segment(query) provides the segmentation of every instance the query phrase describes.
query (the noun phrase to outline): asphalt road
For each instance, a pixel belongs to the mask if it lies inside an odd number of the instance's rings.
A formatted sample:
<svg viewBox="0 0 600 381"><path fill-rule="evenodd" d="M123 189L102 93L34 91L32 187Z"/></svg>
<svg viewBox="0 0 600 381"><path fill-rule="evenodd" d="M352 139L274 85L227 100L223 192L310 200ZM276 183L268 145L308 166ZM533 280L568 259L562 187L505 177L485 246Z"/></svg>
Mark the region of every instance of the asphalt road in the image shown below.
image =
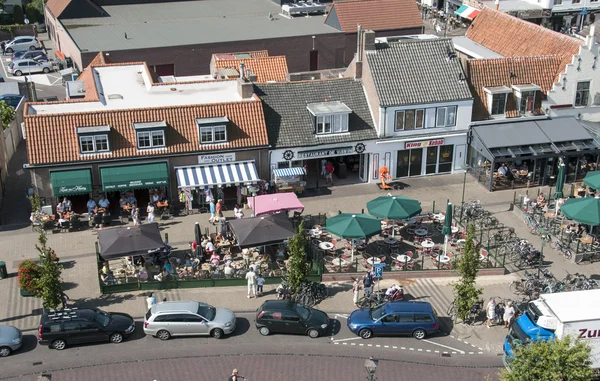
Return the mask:
<svg viewBox="0 0 600 381"><path fill-rule="evenodd" d="M62 100L66 98L65 88L62 84L62 79L60 73L38 74L34 74L17 77L8 73L8 67L11 61L10 54L7 54L3 56L0 55L0 74L4 77L6 82L14 81L21 82L25 82L25 76L29 80L31 79L35 84L38 100L50 97L58 97L58 99Z"/></svg>
<svg viewBox="0 0 600 381"><path fill-rule="evenodd" d="M137 324L136 331L130 339L120 344L101 344L74 346L58 352L38 345L34 332L24 335L24 347L10 357L0 360L0 379L35 380L40 373L45 372L52 374L52 380L115 379L132 381L163 380L226 380L232 368L239 368L240 374L252 380L365 380L364 360L370 356L380 359L377 374L378 380L456 380L483 380L489 374L493 380L501 364L501 358L486 353L478 354L478 349L451 337L442 334L419 341L410 337L359 339L348 330L343 315L338 315L332 326L331 335L314 339L304 336L277 335L261 336L253 325L253 314L239 314L236 329L232 335L221 340L204 337L174 338L165 342L144 335L141 322Z"/></svg>

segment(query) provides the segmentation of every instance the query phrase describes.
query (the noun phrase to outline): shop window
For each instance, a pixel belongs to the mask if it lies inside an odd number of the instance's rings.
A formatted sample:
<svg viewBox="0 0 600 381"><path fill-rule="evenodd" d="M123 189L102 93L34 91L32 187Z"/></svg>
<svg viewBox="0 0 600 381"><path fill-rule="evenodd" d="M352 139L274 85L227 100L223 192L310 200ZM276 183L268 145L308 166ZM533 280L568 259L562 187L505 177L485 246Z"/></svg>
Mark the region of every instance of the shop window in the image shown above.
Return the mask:
<svg viewBox="0 0 600 381"><path fill-rule="evenodd" d="M452 127L456 125L456 116L457 106L449 106L447 107L441 107L437 108L436 123L436 127Z"/></svg>
<svg viewBox="0 0 600 381"><path fill-rule="evenodd" d="M396 112L396 116L395 131L402 131L409 130L422 129L424 124L424 109L415 109L411 110L404 110Z"/></svg>
<svg viewBox="0 0 600 381"><path fill-rule="evenodd" d="M83 154L98 153L109 152L110 150L108 135L110 128L109 126L94 126L92 127L79 127L75 130L79 138L79 143L80 153Z"/></svg>
<svg viewBox="0 0 600 381"><path fill-rule="evenodd" d="M554 0L553 3L553 5L562 5L562 0Z"/></svg>
<svg viewBox="0 0 600 381"><path fill-rule="evenodd" d="M288 161L282 161L277 163L277 169L291 168L290 167L290 162Z"/></svg>
<svg viewBox="0 0 600 381"><path fill-rule="evenodd" d="M453 151L454 145L446 145L444 146L440 146L439 157L438 173L447 173L452 171L453 155Z"/></svg>
<svg viewBox="0 0 600 381"><path fill-rule="evenodd" d="M578 82L577 84L577 88L576 92L574 105L577 106L588 106L590 84L589 80L585 82Z"/></svg>
<svg viewBox="0 0 600 381"><path fill-rule="evenodd" d="M160 130L156 131L141 131L137 132L137 137L138 149L142 149L157 148L165 147L165 140L164 131Z"/></svg>

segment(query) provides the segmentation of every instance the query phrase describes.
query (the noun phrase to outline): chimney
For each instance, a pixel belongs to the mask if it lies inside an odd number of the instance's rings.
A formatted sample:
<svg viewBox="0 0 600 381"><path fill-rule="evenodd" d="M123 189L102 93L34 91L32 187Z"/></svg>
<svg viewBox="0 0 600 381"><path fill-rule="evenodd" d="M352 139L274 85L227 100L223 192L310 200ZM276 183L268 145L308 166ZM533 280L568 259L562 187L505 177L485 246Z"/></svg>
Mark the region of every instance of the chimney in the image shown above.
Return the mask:
<svg viewBox="0 0 600 381"><path fill-rule="evenodd" d="M240 65L239 73L240 79L245 79L245 66L243 62L240 62L239 67Z"/></svg>
<svg viewBox="0 0 600 381"><path fill-rule="evenodd" d="M243 98L241 99L246 99L251 98L254 92L253 85L252 83L247 81L243 78L239 78L237 81L237 85L239 95Z"/></svg>
<svg viewBox="0 0 600 381"><path fill-rule="evenodd" d="M362 60L362 54L361 50L362 44L361 38L362 40L362 28L361 24L358 24L357 27L357 54L356 52L357 58L357 62L363 61Z"/></svg>
<svg viewBox="0 0 600 381"><path fill-rule="evenodd" d="M591 50L596 42L595 33L595 29L596 25L595 24L591 24L587 38L587 48Z"/></svg>
<svg viewBox="0 0 600 381"><path fill-rule="evenodd" d="M363 51L365 52L370 51L374 51L375 49L375 32L371 30L364 30L363 33L362 39L363 47Z"/></svg>
<svg viewBox="0 0 600 381"><path fill-rule="evenodd" d="M495 6L495 9L498 10L499 10L499 0L495 0L494 2Z"/></svg>

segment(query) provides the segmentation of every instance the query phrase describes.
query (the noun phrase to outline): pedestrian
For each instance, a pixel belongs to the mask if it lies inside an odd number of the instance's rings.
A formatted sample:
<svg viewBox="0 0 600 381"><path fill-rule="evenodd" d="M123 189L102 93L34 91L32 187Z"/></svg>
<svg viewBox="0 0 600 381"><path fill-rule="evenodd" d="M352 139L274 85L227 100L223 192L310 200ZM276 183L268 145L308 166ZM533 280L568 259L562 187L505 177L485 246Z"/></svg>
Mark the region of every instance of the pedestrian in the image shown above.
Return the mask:
<svg viewBox="0 0 600 381"><path fill-rule="evenodd" d="M148 223L153 223L154 221L154 213L155 209L152 203L149 203L147 207L147 217Z"/></svg>
<svg viewBox="0 0 600 381"><path fill-rule="evenodd" d="M62 305L63 309L64 309L68 308L68 304L69 298L66 294L67 293L61 292L61 297Z"/></svg>
<svg viewBox="0 0 600 381"><path fill-rule="evenodd" d="M509 301L506 306L503 317L504 323L504 328L508 328L515 314L515 310L513 306L511 301Z"/></svg>
<svg viewBox="0 0 600 381"><path fill-rule="evenodd" d="M216 201L213 199L212 199L209 206L209 209L211 216L209 220L210 224L214 224L216 216Z"/></svg>
<svg viewBox="0 0 600 381"><path fill-rule="evenodd" d="M238 377L238 371L237 369L233 369L231 376L229 376L228 381L238 381L242 379L241 377Z"/></svg>
<svg viewBox="0 0 600 381"><path fill-rule="evenodd" d="M358 304L359 295L360 291L360 283L358 278L355 278L354 281L352 289L353 293L353 302L356 307Z"/></svg>
<svg viewBox="0 0 600 381"><path fill-rule="evenodd" d="M2 51L2 55L5 55L6 49L6 43L7 42L3 41L0 43L0 47Z"/></svg>
<svg viewBox="0 0 600 381"><path fill-rule="evenodd" d="M156 304L156 297L152 294L154 293L150 293L146 300L148 310L149 310L153 307L152 306Z"/></svg>
<svg viewBox="0 0 600 381"><path fill-rule="evenodd" d="M373 283L373 279L372 274L368 269L363 277L363 285L364 293L365 297L370 297L372 292Z"/></svg>
<svg viewBox="0 0 600 381"><path fill-rule="evenodd" d="M326 183L331 183L332 186L333 184L333 180L332 175L333 177L334 168L333 164L330 162L328 162L325 167L326 169L327 174L326 177Z"/></svg>
<svg viewBox="0 0 600 381"><path fill-rule="evenodd" d="M246 273L247 287L248 285L247 297L250 298L252 293L252 296L256 297L256 274L253 269L254 268L250 267L249 272Z"/></svg>
<svg viewBox="0 0 600 381"><path fill-rule="evenodd" d="M136 226L141 225L139 213L139 207L138 209L137 207L133 209L132 214L132 218L134 226Z"/></svg>
<svg viewBox="0 0 600 381"><path fill-rule="evenodd" d="M487 327L490 329L493 324L493 322L496 318L496 307L495 298L491 297L486 307L488 321L487 319Z"/></svg>
<svg viewBox="0 0 600 381"><path fill-rule="evenodd" d="M257 295L260 296L262 295L263 291L263 287L265 280L262 275L263 274L259 274L257 280L256 278L257 288Z"/></svg>
<svg viewBox="0 0 600 381"><path fill-rule="evenodd" d="M222 199L218 199L217 204L216 202L215 208L216 214L219 220L223 217L222 210Z"/></svg>

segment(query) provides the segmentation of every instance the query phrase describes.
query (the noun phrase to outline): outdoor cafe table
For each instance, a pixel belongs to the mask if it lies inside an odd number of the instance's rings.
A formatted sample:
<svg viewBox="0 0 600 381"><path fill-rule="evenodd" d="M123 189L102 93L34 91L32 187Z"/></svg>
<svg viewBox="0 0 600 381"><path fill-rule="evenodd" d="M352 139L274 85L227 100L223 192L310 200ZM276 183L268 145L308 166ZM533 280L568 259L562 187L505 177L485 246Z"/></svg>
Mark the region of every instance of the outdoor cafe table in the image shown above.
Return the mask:
<svg viewBox="0 0 600 381"><path fill-rule="evenodd" d="M389 245L395 245L398 241L396 239L389 237L384 239L384 243L385 243Z"/></svg>
<svg viewBox="0 0 600 381"><path fill-rule="evenodd" d="M459 227L455 226L452 226L451 229L451 233L454 234L455 234L460 230Z"/></svg>
<svg viewBox="0 0 600 381"><path fill-rule="evenodd" d="M412 262L412 258L410 256L402 254L403 255L399 255L396 257L397 261L401 262L402 263L408 263Z"/></svg>
<svg viewBox="0 0 600 381"><path fill-rule="evenodd" d="M332 260L332 264L338 266L343 266L348 264L349 263L341 258L336 258Z"/></svg>
<svg viewBox="0 0 600 381"><path fill-rule="evenodd" d="M450 262L450 257L447 256L443 254L439 256L438 255L437 260L441 263L446 263Z"/></svg>
<svg viewBox="0 0 600 381"><path fill-rule="evenodd" d="M372 258L368 258L367 261L369 264L374 265L372 264L377 264L381 263L381 259L377 257L370 257Z"/></svg>
<svg viewBox="0 0 600 381"><path fill-rule="evenodd" d="M423 248L425 250L423 251L428 253L432 251L430 250L435 246L435 242L431 241L428 241L426 240L422 242L421 245Z"/></svg>
<svg viewBox="0 0 600 381"><path fill-rule="evenodd" d="M407 218L409 219L401 220L406 224L411 225L416 223L416 219L414 218Z"/></svg>
<svg viewBox="0 0 600 381"><path fill-rule="evenodd" d="M584 244L592 244L593 242L593 238L591 236L588 236L580 238L580 241Z"/></svg>
<svg viewBox="0 0 600 381"><path fill-rule="evenodd" d="M420 228L416 230L415 231L415 235L419 236L423 236L427 235L428 231L426 228Z"/></svg>
<svg viewBox="0 0 600 381"><path fill-rule="evenodd" d="M332 250L335 246L330 242L325 242L327 241L319 243L319 248L323 250L328 251Z"/></svg>
<svg viewBox="0 0 600 381"><path fill-rule="evenodd" d="M311 237L316 238L321 236L322 232L320 229L310 229L310 233Z"/></svg>
<svg viewBox="0 0 600 381"><path fill-rule="evenodd" d="M456 244L461 247L463 247L465 245L466 241L465 239L461 239L457 240Z"/></svg>
<svg viewBox="0 0 600 381"><path fill-rule="evenodd" d="M443 222L445 219L445 215L440 213L438 214L434 214L433 217L436 221Z"/></svg>

